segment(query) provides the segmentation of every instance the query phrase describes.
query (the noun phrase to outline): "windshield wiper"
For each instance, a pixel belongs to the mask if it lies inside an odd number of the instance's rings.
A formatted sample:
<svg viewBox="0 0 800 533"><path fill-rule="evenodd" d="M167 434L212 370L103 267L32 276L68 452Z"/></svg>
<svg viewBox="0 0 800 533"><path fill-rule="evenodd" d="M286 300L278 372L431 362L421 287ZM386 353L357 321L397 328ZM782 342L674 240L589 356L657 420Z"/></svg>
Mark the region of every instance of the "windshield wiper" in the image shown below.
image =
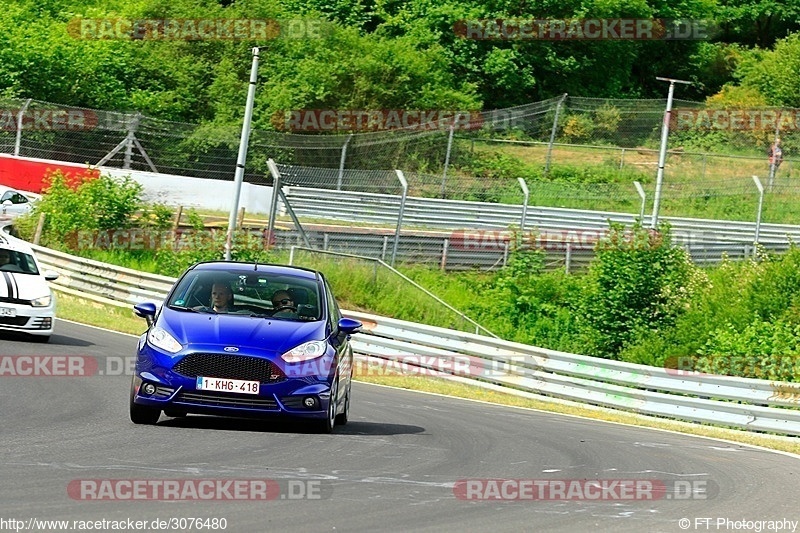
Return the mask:
<svg viewBox="0 0 800 533"><path fill-rule="evenodd" d="M201 311L193 308L181 306L178 306L170 305L169 308L172 309L197 313L203 312Z"/></svg>

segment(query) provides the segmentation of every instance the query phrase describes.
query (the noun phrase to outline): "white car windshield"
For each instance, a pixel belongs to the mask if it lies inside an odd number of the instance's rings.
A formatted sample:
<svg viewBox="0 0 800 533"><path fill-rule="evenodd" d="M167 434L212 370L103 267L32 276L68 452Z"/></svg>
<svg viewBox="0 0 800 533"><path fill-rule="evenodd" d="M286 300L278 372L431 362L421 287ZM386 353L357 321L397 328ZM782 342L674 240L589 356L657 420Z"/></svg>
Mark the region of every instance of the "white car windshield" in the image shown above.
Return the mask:
<svg viewBox="0 0 800 533"><path fill-rule="evenodd" d="M22 273L34 275L38 275L39 271L32 255L19 251L0 248L0 271Z"/></svg>

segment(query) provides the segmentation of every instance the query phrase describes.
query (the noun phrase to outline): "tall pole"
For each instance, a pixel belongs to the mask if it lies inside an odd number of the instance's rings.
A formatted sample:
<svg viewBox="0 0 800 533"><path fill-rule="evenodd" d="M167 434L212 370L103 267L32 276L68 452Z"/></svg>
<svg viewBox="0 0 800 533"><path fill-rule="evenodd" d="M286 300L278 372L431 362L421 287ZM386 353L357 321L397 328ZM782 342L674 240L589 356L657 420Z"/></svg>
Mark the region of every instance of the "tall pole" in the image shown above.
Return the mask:
<svg viewBox="0 0 800 533"><path fill-rule="evenodd" d="M236 218L239 205L241 189L242 185L251 126L258 69L259 51L258 46L252 49L253 57L249 85L242 131L241 135L234 181L234 198L229 217L225 249L225 260L230 262L234 230L236 223Z"/></svg>
<svg viewBox="0 0 800 533"><path fill-rule="evenodd" d="M663 179L667 150L668 139L674 89L675 83L690 84L693 82L668 78L656 77L658 81L666 81L670 82L666 108L663 124L656 182L653 211L652 216L651 225L654 229L658 224L658 217Z"/></svg>

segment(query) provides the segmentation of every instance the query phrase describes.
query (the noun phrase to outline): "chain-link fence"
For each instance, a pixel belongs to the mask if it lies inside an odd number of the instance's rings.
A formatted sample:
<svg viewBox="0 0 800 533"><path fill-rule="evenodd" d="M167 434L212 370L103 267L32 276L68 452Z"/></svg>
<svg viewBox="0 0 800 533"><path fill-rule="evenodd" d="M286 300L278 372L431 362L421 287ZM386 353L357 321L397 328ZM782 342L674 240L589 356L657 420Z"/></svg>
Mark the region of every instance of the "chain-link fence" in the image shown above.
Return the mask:
<svg viewBox="0 0 800 533"><path fill-rule="evenodd" d="M523 177L531 189L529 203L535 205L616 211L639 212L642 200L633 183L641 182L651 206L666 100L628 100L581 98L562 96L517 107L470 114L468 120L439 121L438 126L337 134L322 133L304 134L256 130L251 133L245 176L246 182L269 184L268 158L304 170L297 178L297 185L391 193L400 189L393 168L404 170L411 196L519 204L525 198L517 179ZM758 175L770 191L764 205L765 222L790 222L800 216L793 156L800 146L798 110L711 110L701 103L675 100L662 202L663 215L732 218L754 209L758 195L751 178ZM167 122L135 114L66 107L34 100L0 100L0 152L21 156L224 180L234 179L240 128ZM767 149L780 134L785 158L771 177Z"/></svg>

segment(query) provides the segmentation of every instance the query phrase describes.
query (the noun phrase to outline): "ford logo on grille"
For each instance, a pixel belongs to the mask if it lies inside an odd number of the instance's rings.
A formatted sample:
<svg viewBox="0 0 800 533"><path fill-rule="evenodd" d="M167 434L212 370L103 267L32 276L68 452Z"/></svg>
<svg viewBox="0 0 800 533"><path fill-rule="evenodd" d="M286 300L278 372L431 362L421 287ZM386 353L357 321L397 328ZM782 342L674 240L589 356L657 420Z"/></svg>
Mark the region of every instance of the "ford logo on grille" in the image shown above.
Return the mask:
<svg viewBox="0 0 800 533"><path fill-rule="evenodd" d="M238 347L230 346L226 346L225 348L224 346L224 351L229 352L238 352L239 350L239 348Z"/></svg>

